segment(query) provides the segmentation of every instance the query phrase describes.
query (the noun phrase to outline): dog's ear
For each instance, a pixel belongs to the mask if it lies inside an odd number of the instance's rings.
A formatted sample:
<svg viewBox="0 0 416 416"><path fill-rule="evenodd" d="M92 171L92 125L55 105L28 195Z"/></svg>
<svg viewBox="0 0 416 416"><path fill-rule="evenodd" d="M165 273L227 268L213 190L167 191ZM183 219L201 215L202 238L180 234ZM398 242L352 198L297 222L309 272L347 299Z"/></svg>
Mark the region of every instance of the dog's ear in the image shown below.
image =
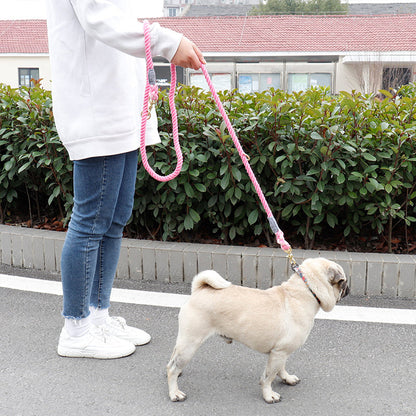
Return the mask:
<svg viewBox="0 0 416 416"><path fill-rule="evenodd" d="M333 285L337 284L342 281L346 281L346 277L344 272L341 266L337 265L335 266L331 266L329 270L329 282Z"/></svg>

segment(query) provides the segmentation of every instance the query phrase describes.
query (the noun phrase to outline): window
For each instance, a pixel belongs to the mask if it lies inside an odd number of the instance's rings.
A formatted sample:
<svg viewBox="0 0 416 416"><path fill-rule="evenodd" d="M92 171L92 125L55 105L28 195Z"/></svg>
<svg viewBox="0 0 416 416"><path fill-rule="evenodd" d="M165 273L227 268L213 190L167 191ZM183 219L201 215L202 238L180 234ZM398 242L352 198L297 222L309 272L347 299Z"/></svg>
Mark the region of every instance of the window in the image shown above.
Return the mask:
<svg viewBox="0 0 416 416"><path fill-rule="evenodd" d="M225 90L230 90L232 87L232 79L230 73L209 73L210 77L214 87L216 91ZM206 82L204 75L199 73L190 73L190 85L202 88L202 89L209 90L209 88Z"/></svg>
<svg viewBox="0 0 416 416"><path fill-rule="evenodd" d="M241 73L238 77L238 87L240 93L249 93L259 91L263 91L272 88L276 89L280 88L280 73Z"/></svg>
<svg viewBox="0 0 416 416"><path fill-rule="evenodd" d="M310 87L331 87L331 74L325 73L312 73L314 74L310 74Z"/></svg>
<svg viewBox="0 0 416 416"><path fill-rule="evenodd" d="M290 93L298 91L306 90L308 87L308 74L289 74L288 77L288 92Z"/></svg>
<svg viewBox="0 0 416 416"><path fill-rule="evenodd" d="M32 87L34 86L32 79L35 80L39 80L39 69L37 68L19 68L19 86Z"/></svg>
<svg viewBox="0 0 416 416"><path fill-rule="evenodd" d="M331 73L310 73L312 74L304 73L288 73L288 93L302 91L312 87L331 87Z"/></svg>
<svg viewBox="0 0 416 416"><path fill-rule="evenodd" d="M178 8L176 8L172 7L174 8L168 8L168 16L171 17L175 17L177 16Z"/></svg>

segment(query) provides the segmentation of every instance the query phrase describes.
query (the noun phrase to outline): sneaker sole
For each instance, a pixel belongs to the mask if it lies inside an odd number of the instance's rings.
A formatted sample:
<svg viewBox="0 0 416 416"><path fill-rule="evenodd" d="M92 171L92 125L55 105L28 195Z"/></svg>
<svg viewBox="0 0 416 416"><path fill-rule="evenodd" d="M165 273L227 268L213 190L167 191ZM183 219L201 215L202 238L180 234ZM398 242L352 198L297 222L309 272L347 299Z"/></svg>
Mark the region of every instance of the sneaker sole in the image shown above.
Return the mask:
<svg viewBox="0 0 416 416"><path fill-rule="evenodd" d="M140 341L138 340L133 338L125 337L117 335L114 335L117 337L126 341L128 341L132 343L136 346L142 346L147 344L150 343L151 339L151 337L147 338L149 339L141 340Z"/></svg>
<svg viewBox="0 0 416 416"><path fill-rule="evenodd" d="M63 357L78 358L83 358L106 359L114 359L121 358L132 355L135 351L135 345L132 348L123 352L124 353L117 352L109 353L111 352L103 353L92 351L82 351L73 349L69 349L64 347L58 347L57 351L58 355Z"/></svg>

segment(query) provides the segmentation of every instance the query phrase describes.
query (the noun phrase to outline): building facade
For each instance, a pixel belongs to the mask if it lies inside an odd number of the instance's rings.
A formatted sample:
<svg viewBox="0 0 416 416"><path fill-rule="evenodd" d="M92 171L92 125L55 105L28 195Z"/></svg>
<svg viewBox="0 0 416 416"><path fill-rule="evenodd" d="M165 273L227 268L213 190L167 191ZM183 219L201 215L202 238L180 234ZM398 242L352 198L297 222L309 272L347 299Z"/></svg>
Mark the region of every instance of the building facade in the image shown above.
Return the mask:
<svg viewBox="0 0 416 416"><path fill-rule="evenodd" d="M316 86L328 87L332 93L355 90L365 93L376 93L381 89L397 88L401 85L415 81L416 69L416 14L405 15L349 16L239 16L162 18L156 19L164 26L183 33L200 47L207 61L207 67L217 90L237 88L241 92L261 91L271 87L293 92ZM0 21L0 82L16 87L31 85L31 79L42 79L42 84L47 90L51 87L46 24L44 20ZM179 82L206 88L204 77L200 71L180 70L178 74ZM166 86L169 82L169 64L155 59L155 65L160 86Z"/></svg>
<svg viewBox="0 0 416 416"><path fill-rule="evenodd" d="M190 6L206 6L210 7L215 6L242 6L240 5L250 6L248 10L252 7L259 5L259 0L164 0L164 16L169 17L174 17L179 16L186 13Z"/></svg>

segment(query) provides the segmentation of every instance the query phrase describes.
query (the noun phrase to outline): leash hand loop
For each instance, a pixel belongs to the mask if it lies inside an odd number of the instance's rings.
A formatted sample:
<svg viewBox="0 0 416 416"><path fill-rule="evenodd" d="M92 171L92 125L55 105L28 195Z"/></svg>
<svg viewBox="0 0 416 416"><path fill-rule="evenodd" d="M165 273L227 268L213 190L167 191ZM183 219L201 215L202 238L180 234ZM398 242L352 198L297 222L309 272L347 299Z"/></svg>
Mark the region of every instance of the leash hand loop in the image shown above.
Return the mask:
<svg viewBox="0 0 416 416"><path fill-rule="evenodd" d="M174 146L177 158L177 164L174 172L166 176L159 175L152 169L148 161L147 157L145 141L146 124L151 115L152 108L156 105L158 98L158 88L156 82L156 75L154 70L151 52L150 29L148 21L144 21L143 25L144 29L146 60L146 66L147 74L143 105L141 125L140 144L140 151L143 165L148 173L155 179L161 182L167 182L177 177L182 169L183 161L182 152L180 147L178 129L177 114L174 100L176 83L176 69L175 65L171 64L171 83L169 93L169 104L172 116L172 130Z"/></svg>

